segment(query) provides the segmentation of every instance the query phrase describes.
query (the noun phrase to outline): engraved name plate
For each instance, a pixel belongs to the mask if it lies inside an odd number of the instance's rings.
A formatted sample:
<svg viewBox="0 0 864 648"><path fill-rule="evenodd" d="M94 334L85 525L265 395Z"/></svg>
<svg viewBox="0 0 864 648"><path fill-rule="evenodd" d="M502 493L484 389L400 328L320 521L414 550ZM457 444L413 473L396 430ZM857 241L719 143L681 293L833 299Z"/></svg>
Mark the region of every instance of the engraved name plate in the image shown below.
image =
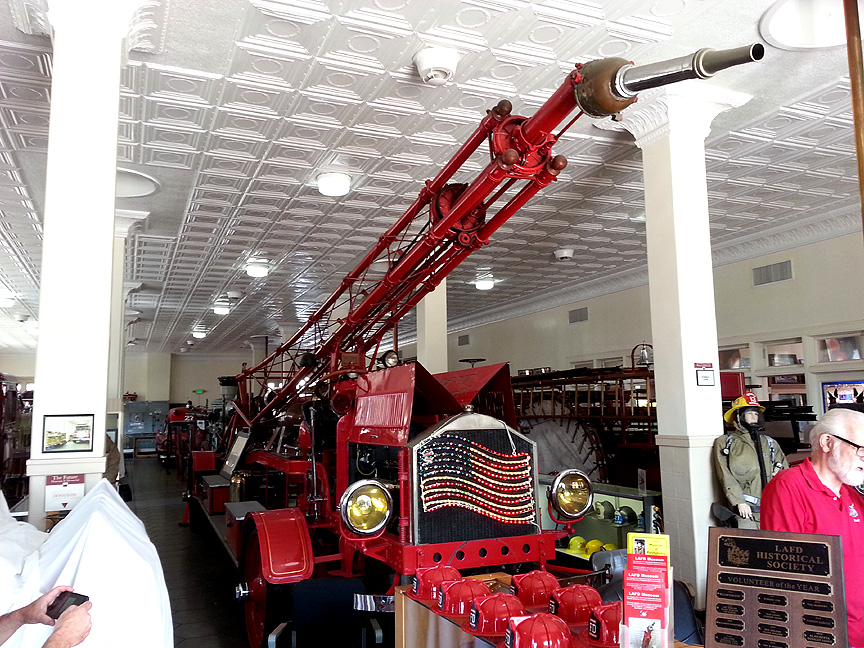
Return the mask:
<svg viewBox="0 0 864 648"><path fill-rule="evenodd" d="M785 533L744 529L710 528L709 535L708 593L706 611L706 648L718 648L722 646L743 646L761 648L820 648L824 646L844 646L848 644L845 596L840 538L836 536Z"/></svg>

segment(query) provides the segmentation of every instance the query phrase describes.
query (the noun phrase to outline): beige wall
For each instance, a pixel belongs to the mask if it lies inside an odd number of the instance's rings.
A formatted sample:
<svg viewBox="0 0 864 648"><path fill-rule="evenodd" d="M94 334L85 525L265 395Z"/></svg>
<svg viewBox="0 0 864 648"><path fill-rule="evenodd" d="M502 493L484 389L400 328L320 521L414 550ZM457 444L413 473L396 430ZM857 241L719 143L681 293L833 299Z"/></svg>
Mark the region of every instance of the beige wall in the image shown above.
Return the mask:
<svg viewBox="0 0 864 648"><path fill-rule="evenodd" d="M853 285L853 277L864 277L864 243L860 234L853 234L746 261L715 267L715 298L719 345L731 344L864 329L864 292ZM528 316L451 333L448 338L451 371L469 366L458 361L462 358L486 358L488 363L509 361L514 375L518 369L549 366L555 369L571 368L575 362L621 356L628 362L631 349L640 342L651 342L648 286L642 286ZM793 279L764 286L752 287L752 268L792 259ZM568 311L588 306L589 321L568 324ZM457 346L458 336L468 334L471 342L466 346ZM404 355L411 355L406 346Z"/></svg>
<svg viewBox="0 0 864 648"><path fill-rule="evenodd" d="M171 366L170 379L170 403L184 403L191 399L194 405L201 406L221 397L220 388L217 377L237 375L242 369L242 363L251 361L251 352L247 354L216 356L174 355ZM196 389L205 389L204 393L200 394L192 393Z"/></svg>
<svg viewBox="0 0 864 648"><path fill-rule="evenodd" d="M31 355L4 355L0 354L0 372L14 376L20 381L31 382L35 374L35 353Z"/></svg>
<svg viewBox="0 0 864 648"><path fill-rule="evenodd" d="M125 367L123 385L124 393L136 393L139 401L169 401L169 396L172 355L165 353L160 354L144 353L127 353L125 359Z"/></svg>
<svg viewBox="0 0 864 648"><path fill-rule="evenodd" d="M510 362L511 372L515 374L517 370L548 366L557 369L571 368L573 363L594 359L629 355L632 348L643 341L650 341L650 317L647 286L595 298L531 315L451 334L448 340L451 371L470 366L458 361L463 358L486 358L487 363ZM569 324L569 311L587 306L589 317L587 321ZM458 346L458 336L469 335L469 345Z"/></svg>
<svg viewBox="0 0 864 648"><path fill-rule="evenodd" d="M744 336L759 339L774 339L785 337L781 332L789 330L799 334L819 329L829 329L847 322L858 322L858 329L864 314L864 292L859 288L864 274L864 241L859 233L813 244L743 262L714 268L718 333L721 340ZM792 259L793 280L752 287L752 268L787 260Z"/></svg>

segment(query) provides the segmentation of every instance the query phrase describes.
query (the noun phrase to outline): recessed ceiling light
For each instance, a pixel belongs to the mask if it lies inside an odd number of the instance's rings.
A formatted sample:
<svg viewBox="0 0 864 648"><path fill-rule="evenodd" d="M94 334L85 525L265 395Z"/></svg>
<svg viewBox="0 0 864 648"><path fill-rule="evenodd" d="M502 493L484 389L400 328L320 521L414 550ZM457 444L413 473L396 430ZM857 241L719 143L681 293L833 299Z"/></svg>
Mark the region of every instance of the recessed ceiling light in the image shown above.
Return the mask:
<svg viewBox="0 0 864 648"><path fill-rule="evenodd" d="M491 290L495 284L495 280L492 278L485 278L481 279L478 279L474 282L476 289L485 291L486 290Z"/></svg>
<svg viewBox="0 0 864 648"><path fill-rule="evenodd" d="M843 0L778 0L763 14L759 24L760 33L768 43L780 49L793 50L801 50L833 47L845 44L846 38Z"/></svg>
<svg viewBox="0 0 864 648"><path fill-rule="evenodd" d="M221 304L216 304L213 308L214 314L219 315L226 315L230 313L230 306Z"/></svg>
<svg viewBox="0 0 864 648"><path fill-rule="evenodd" d="M205 331L196 330L198 331L192 331L192 337L197 339L201 339L206 338L207 334Z"/></svg>
<svg viewBox="0 0 864 648"><path fill-rule="evenodd" d="M245 266L245 270L248 276L258 278L267 276L269 272L269 264L267 260L261 259L250 259Z"/></svg>
<svg viewBox="0 0 864 648"><path fill-rule="evenodd" d="M318 187L319 191L322 195L336 197L348 194L350 190L351 177L345 173L331 172L320 174L317 179Z"/></svg>

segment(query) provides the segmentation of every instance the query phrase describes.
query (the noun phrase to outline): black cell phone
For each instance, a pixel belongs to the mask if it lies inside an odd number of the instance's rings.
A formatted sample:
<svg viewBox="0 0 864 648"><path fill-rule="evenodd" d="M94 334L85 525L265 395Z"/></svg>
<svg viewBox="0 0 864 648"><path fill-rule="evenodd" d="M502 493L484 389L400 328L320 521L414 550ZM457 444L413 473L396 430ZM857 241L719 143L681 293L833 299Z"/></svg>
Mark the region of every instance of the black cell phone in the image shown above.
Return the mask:
<svg viewBox="0 0 864 648"><path fill-rule="evenodd" d="M72 606L79 605L89 600L88 596L82 594L69 591L65 591L60 593L48 607L46 612L48 616L56 620L65 610Z"/></svg>

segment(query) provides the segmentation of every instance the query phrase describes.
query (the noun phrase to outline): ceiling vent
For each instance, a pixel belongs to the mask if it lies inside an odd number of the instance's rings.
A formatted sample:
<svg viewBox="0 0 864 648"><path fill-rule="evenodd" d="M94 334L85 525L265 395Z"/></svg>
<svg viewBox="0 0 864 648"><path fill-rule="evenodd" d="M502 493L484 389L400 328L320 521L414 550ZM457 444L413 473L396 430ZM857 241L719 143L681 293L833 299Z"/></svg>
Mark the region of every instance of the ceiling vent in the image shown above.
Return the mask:
<svg viewBox="0 0 864 648"><path fill-rule="evenodd" d="M443 85L453 79L459 58L458 51L449 48L439 47L429 47L418 52L414 55L413 60L422 81L429 85L438 86Z"/></svg>
<svg viewBox="0 0 864 648"><path fill-rule="evenodd" d="M778 263L757 267L752 269L753 286L758 286L792 279L791 259Z"/></svg>

